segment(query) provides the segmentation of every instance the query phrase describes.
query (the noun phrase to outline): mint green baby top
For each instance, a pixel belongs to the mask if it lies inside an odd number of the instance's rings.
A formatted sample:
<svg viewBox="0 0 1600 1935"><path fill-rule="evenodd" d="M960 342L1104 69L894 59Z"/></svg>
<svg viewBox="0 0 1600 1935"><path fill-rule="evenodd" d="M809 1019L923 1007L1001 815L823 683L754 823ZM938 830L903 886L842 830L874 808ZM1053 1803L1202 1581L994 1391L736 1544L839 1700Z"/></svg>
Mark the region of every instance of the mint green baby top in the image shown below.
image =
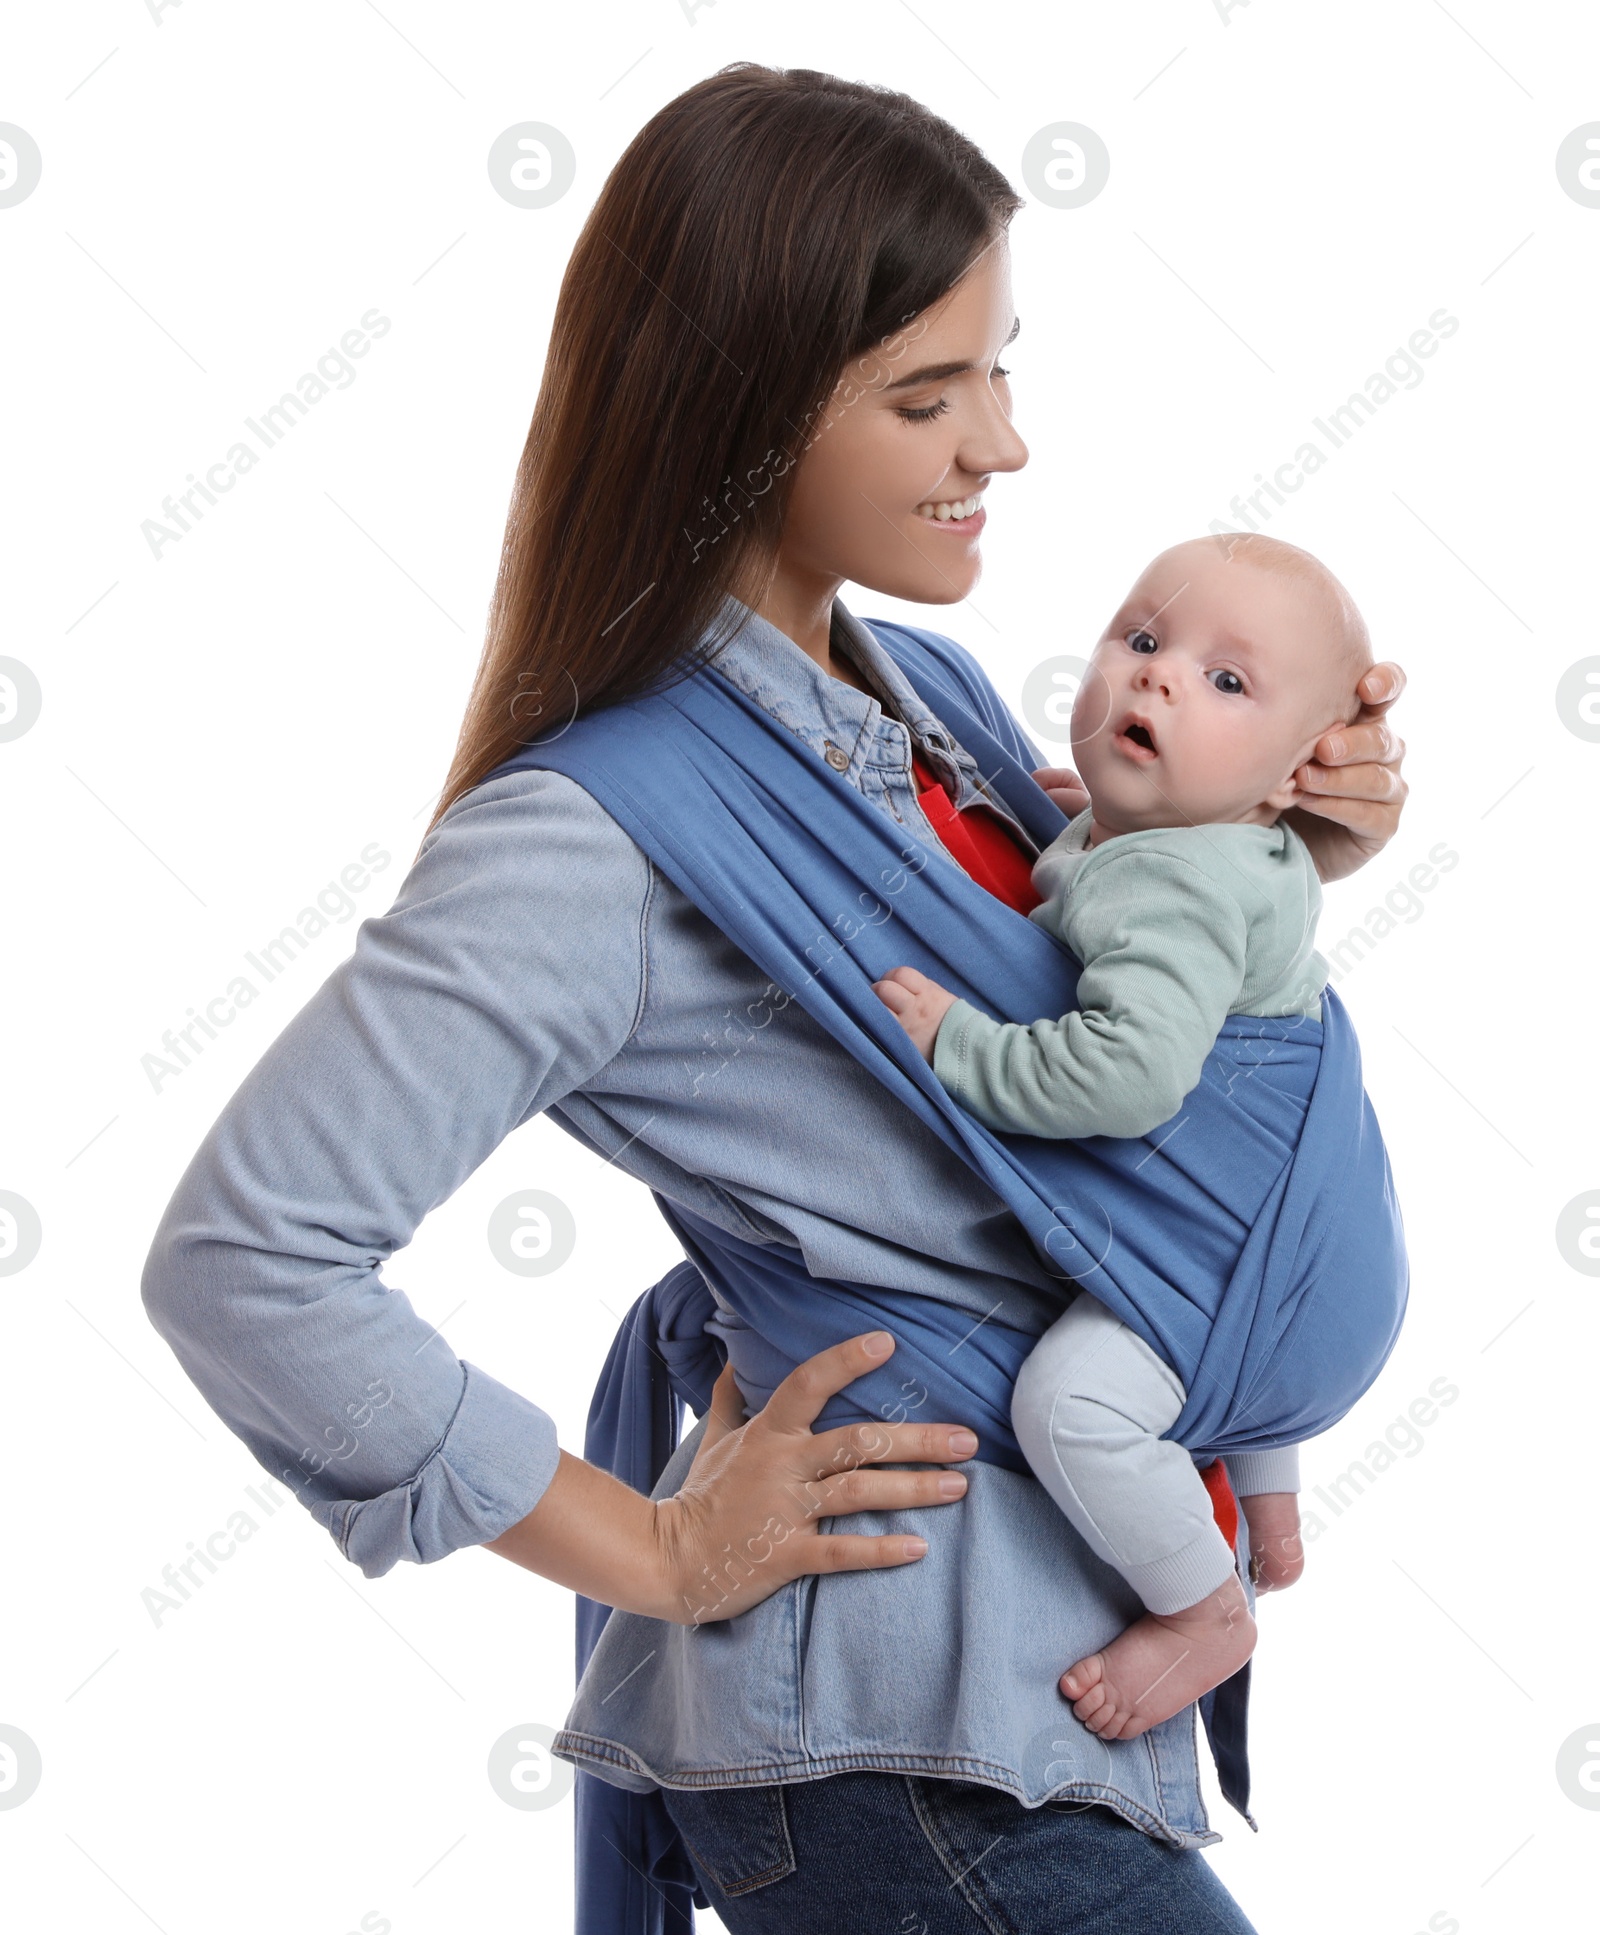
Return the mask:
<svg viewBox="0 0 1600 1935"><path fill-rule="evenodd" d="M934 1073L989 1128L1047 1137L1142 1136L1173 1118L1196 1083L1223 1022L1231 1014L1318 1017L1329 966L1313 945L1322 894L1309 850L1289 826L1229 824L1176 827L1121 834L1087 848L1093 810L1086 807L1036 861L1032 881L1046 899L1029 916L1062 939L1082 964L1078 1011L1024 1025L998 1022L962 999L946 1013L935 1039Z"/></svg>

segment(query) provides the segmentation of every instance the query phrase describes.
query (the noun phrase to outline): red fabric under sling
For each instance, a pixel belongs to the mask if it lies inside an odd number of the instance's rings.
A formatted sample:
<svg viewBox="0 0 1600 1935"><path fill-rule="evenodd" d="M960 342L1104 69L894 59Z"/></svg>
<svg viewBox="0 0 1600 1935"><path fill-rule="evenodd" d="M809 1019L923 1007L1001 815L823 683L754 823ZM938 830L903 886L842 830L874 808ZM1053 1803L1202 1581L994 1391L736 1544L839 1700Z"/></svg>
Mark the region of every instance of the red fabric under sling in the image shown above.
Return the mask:
<svg viewBox="0 0 1600 1935"><path fill-rule="evenodd" d="M1005 823L986 805L980 802L958 811L944 788L915 752L913 764L920 806L942 842L974 880L1018 912L1026 914L1042 903L1043 896L1034 888L1031 878L1033 859L1020 846Z"/></svg>

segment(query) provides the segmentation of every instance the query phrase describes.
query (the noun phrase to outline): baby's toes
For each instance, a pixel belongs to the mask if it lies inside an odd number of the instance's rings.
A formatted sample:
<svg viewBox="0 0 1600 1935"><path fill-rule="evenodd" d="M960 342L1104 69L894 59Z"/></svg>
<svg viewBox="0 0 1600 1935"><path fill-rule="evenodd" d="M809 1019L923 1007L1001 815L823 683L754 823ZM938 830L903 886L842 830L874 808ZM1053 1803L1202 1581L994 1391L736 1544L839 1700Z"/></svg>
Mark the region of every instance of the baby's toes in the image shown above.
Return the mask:
<svg viewBox="0 0 1600 1935"><path fill-rule="evenodd" d="M1102 1725L1110 1710L1109 1696L1103 1687L1097 1684L1073 1703L1073 1714L1080 1723L1093 1730L1098 1716Z"/></svg>
<svg viewBox="0 0 1600 1935"><path fill-rule="evenodd" d="M1099 1724L1095 1730L1102 1740L1113 1740L1125 1737L1133 1719L1132 1714L1109 1689L1106 1703L1099 1716Z"/></svg>
<svg viewBox="0 0 1600 1935"><path fill-rule="evenodd" d="M1102 1686L1096 1688L1091 1699L1087 1698L1074 1708L1075 1716L1091 1731L1102 1738L1114 1737L1114 1733L1108 1735L1108 1731L1115 1728L1119 1715L1114 1696Z"/></svg>
<svg viewBox="0 0 1600 1935"><path fill-rule="evenodd" d="M1100 1687L1103 1679L1103 1655L1096 1653L1079 1661L1061 1677L1060 1690L1070 1700L1079 1701L1085 1699L1091 1691Z"/></svg>

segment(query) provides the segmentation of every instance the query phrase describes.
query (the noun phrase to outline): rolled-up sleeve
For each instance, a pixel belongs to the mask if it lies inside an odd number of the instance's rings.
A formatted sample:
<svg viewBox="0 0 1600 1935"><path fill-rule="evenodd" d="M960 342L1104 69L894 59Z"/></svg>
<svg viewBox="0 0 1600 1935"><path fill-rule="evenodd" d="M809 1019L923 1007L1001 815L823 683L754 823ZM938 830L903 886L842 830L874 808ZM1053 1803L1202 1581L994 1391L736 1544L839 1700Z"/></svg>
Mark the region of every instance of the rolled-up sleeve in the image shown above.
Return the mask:
<svg viewBox="0 0 1600 1935"><path fill-rule="evenodd" d="M385 1262L519 1124L580 1086L615 1057L639 1022L651 875L646 857L587 793L561 775L528 771L485 782L458 800L429 834L389 911L360 925L353 954L334 971L241 1083L183 1174L155 1235L140 1284L146 1312L208 1402L273 1477L288 1486L368 1578L496 1537L534 1507L557 1467L556 1427L546 1411L456 1354L381 1271Z"/></svg>

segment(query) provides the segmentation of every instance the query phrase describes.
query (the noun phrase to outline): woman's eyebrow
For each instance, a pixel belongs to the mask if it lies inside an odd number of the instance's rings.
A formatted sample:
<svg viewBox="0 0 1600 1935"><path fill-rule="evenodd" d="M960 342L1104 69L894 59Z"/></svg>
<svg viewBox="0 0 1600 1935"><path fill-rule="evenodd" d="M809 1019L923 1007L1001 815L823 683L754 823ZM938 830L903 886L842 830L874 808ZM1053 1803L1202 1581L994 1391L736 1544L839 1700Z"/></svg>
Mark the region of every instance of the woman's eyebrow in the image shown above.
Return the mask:
<svg viewBox="0 0 1600 1935"><path fill-rule="evenodd" d="M959 360L925 366L897 379L885 387L887 392L930 382L941 381L951 376L970 371L974 366L972 362ZM1015 340L1020 330L1020 317L1014 319L1011 330L1002 347L1006 346Z"/></svg>

